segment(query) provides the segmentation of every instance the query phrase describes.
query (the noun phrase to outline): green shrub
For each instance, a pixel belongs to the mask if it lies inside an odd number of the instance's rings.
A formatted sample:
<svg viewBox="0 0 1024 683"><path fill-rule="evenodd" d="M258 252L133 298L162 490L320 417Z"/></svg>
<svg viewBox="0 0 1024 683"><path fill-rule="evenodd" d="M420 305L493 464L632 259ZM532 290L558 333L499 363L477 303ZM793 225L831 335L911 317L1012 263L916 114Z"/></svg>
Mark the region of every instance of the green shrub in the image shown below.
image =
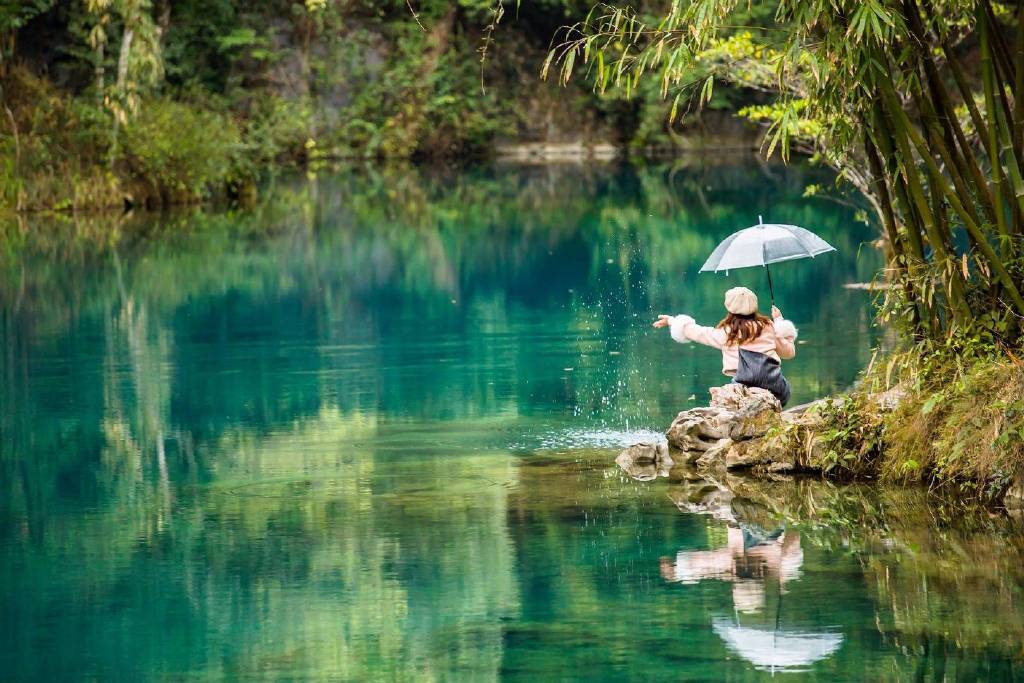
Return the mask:
<svg viewBox="0 0 1024 683"><path fill-rule="evenodd" d="M253 174L258 167L274 164L289 164L301 159L312 128L313 113L308 101L289 100L271 92L266 92L253 99L244 131L245 159L249 160Z"/></svg>
<svg viewBox="0 0 1024 683"><path fill-rule="evenodd" d="M864 394L855 393L827 399L816 411L821 421L819 437L824 448L821 464L825 472L838 476L862 477L873 475L883 448L883 416L876 401Z"/></svg>
<svg viewBox="0 0 1024 683"><path fill-rule="evenodd" d="M163 99L149 102L123 129L119 159L131 177L153 190L163 203L197 200L209 194L211 190L240 180L241 135L237 126L231 118L223 114L200 110L182 103Z"/></svg>

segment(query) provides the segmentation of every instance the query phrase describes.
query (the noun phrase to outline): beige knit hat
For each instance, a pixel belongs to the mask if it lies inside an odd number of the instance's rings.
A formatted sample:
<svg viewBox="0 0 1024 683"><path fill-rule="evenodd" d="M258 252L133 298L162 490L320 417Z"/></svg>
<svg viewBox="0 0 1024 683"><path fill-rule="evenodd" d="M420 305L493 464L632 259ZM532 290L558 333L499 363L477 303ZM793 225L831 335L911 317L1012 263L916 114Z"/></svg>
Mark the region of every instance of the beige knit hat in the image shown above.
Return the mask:
<svg viewBox="0 0 1024 683"><path fill-rule="evenodd" d="M749 289L745 287L735 287L728 290L725 294L724 305L728 312L737 315L750 315L758 311L758 303L757 296Z"/></svg>

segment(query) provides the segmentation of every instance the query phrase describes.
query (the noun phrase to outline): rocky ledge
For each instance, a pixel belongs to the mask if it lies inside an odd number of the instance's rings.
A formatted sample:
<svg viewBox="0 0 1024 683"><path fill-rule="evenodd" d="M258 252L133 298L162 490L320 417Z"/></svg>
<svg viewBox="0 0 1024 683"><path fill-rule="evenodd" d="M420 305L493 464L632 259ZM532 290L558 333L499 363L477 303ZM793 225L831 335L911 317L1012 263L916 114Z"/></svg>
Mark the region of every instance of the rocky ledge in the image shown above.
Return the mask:
<svg viewBox="0 0 1024 683"><path fill-rule="evenodd" d="M673 465L686 463L700 470L713 471L744 469L766 472L821 471L823 467L823 447L815 433L819 422L814 411L805 406L783 412L779 401L768 391L736 384L710 388L711 398L710 405L679 412L666 433L667 443L643 443L631 445L618 456L617 463L636 478L652 479L658 476L666 476Z"/></svg>
<svg viewBox="0 0 1024 683"><path fill-rule="evenodd" d="M823 473L829 477L837 457L827 445L823 435L829 433L829 425L821 408L830 398L783 411L778 400L768 391L736 384L710 388L711 398L709 405L679 412L666 433L666 441L637 443L622 451L615 461L631 478L645 481L665 477L676 482L696 477L700 481L719 481L728 473L743 471L771 481L789 481L791 473ZM1024 474L1016 474L994 501L1013 514L1024 518ZM906 394L899 387L883 392L863 395L859 398L868 404L868 410L880 416L892 413ZM855 476L871 478L878 473L869 469Z"/></svg>

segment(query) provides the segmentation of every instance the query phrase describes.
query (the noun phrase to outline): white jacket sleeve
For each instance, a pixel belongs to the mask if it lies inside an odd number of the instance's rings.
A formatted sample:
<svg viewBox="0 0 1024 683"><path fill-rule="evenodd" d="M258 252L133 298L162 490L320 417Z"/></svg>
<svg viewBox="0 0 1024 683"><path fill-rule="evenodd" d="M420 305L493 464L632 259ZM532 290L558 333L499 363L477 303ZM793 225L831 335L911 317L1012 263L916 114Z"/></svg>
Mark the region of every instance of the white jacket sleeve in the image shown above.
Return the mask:
<svg viewBox="0 0 1024 683"><path fill-rule="evenodd" d="M717 328L698 325L692 317L687 315L677 315L672 318L670 330L672 339L680 343L685 343L692 341L716 348L722 349L722 342L717 333Z"/></svg>
<svg viewBox="0 0 1024 683"><path fill-rule="evenodd" d="M790 320L779 318L774 321L774 325L776 337L776 351L781 359L790 359L796 356L795 344L798 334L797 328Z"/></svg>

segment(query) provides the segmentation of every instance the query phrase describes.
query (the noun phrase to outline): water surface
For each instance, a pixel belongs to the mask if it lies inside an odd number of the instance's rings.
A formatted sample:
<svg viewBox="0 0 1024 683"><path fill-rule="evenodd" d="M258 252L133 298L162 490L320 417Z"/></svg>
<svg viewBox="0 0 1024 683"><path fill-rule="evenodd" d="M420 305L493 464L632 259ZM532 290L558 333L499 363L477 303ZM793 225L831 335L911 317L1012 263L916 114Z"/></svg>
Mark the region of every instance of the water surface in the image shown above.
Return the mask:
<svg viewBox="0 0 1024 683"><path fill-rule="evenodd" d="M689 313L710 324L720 318L722 290L743 283L767 296L763 271L697 276L697 269L720 239L757 219L804 224L837 246L839 253L774 269L778 305L801 329L798 357L785 365L798 403L847 387L869 360L880 333L872 327L869 295L841 285L871 278L881 263L853 207L804 196L806 186L832 180L800 166L765 168L743 158L647 167L363 170L275 183L254 208L163 215L37 217L7 224L0 262L0 581L0 676L11 680L213 678L368 680L609 679L751 680L793 672L819 680L905 679L915 674L1012 677L1021 658L1020 558L1013 522L942 512L916 492L778 488L723 495L743 482L633 481L613 466L623 444L663 430L677 410L700 404L723 377L715 351L673 343L649 324L657 313Z"/></svg>

